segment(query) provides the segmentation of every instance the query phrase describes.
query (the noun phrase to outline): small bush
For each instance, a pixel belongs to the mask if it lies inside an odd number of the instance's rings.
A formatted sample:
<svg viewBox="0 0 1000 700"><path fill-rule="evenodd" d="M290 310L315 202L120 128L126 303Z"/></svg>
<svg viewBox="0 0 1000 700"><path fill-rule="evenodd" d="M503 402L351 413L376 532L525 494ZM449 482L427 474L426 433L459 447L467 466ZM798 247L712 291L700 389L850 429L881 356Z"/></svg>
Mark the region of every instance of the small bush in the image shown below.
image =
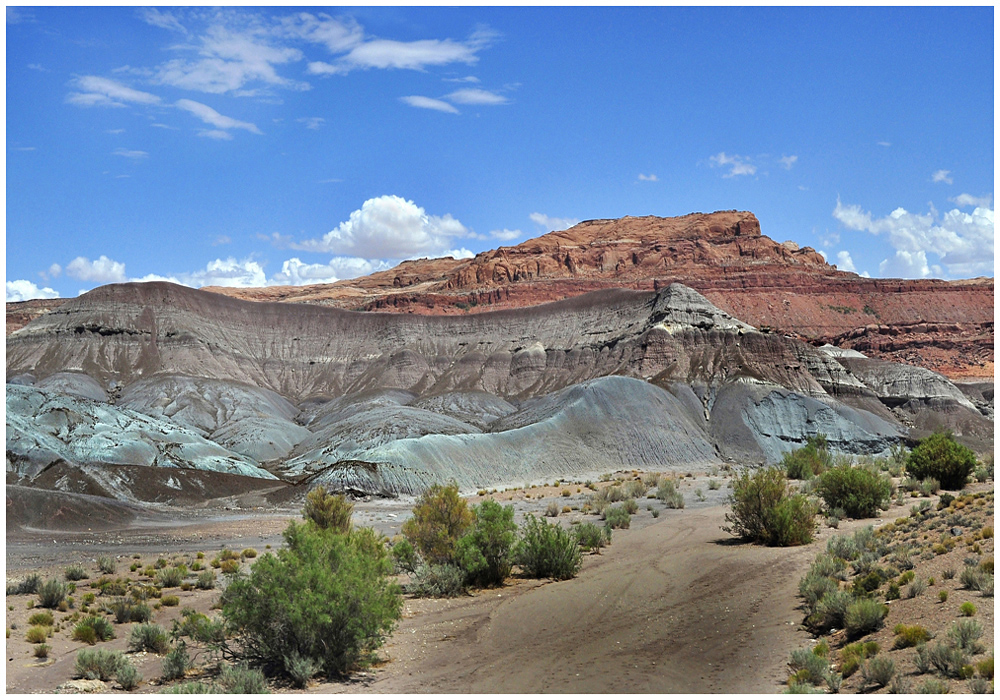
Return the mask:
<svg viewBox="0 0 1000 700"><path fill-rule="evenodd" d="M229 666L223 669L218 678L218 683L230 694L265 694L269 693L263 673L257 669L252 669L243 664Z"/></svg>
<svg viewBox="0 0 1000 700"><path fill-rule="evenodd" d="M967 654L960 648L939 642L926 650L927 661L943 675L947 677L956 678L960 677L963 668L968 662Z"/></svg>
<svg viewBox="0 0 1000 700"><path fill-rule="evenodd" d="M241 557L244 559L252 559L257 557L258 553L255 549L251 548L245 548L241 553Z"/></svg>
<svg viewBox="0 0 1000 700"><path fill-rule="evenodd" d="M43 643L39 643L35 645L33 650L33 654L36 658L43 659L47 658L49 653L51 650L51 646L47 644Z"/></svg>
<svg viewBox="0 0 1000 700"><path fill-rule="evenodd" d="M83 649L78 652L75 663L74 678L108 681L115 676L124 659L121 652L102 649Z"/></svg>
<svg viewBox="0 0 1000 700"><path fill-rule="evenodd" d="M136 689L142 680L142 676L131 662L123 659L115 675L115 679L123 690L130 691Z"/></svg>
<svg viewBox="0 0 1000 700"><path fill-rule="evenodd" d="M558 503L554 501L550 501L547 505L545 512L546 517L558 517L560 510Z"/></svg>
<svg viewBox="0 0 1000 700"><path fill-rule="evenodd" d="M513 506L502 507L493 500L486 500L473 508L474 523L470 530L460 538L456 545L456 561L466 573L466 581L473 585L488 587L501 585L510 574L513 561L513 550L517 535Z"/></svg>
<svg viewBox="0 0 1000 700"><path fill-rule="evenodd" d="M989 682L981 678L976 678L969 681L969 689L972 694L992 694L992 690Z"/></svg>
<svg viewBox="0 0 1000 700"><path fill-rule="evenodd" d="M784 455L782 462L782 466L788 478L804 480L823 473L833 466L833 456L828 452L826 437L822 433L815 436L809 437L805 446Z"/></svg>
<svg viewBox="0 0 1000 700"><path fill-rule="evenodd" d="M29 627L26 633L26 642L34 644L45 642L49 635L51 627L37 625Z"/></svg>
<svg viewBox="0 0 1000 700"><path fill-rule="evenodd" d="M975 470L976 462L974 452L956 442L950 433L937 433L920 441L912 451L906 463L907 472L918 479L932 478L937 479L941 487L947 490L958 490L965 486L969 475Z"/></svg>
<svg viewBox="0 0 1000 700"><path fill-rule="evenodd" d="M609 506L604 510L603 517L608 526L614 529L628 529L630 526L630 515L624 506Z"/></svg>
<svg viewBox="0 0 1000 700"><path fill-rule="evenodd" d="M959 577L959 581L963 587L972 590L981 591L989 576L976 566L967 566L962 572Z"/></svg>
<svg viewBox="0 0 1000 700"><path fill-rule="evenodd" d="M87 579L88 575L86 570L82 565L76 564L78 565L72 565L66 568L64 572L64 575L67 581L77 581Z"/></svg>
<svg viewBox="0 0 1000 700"><path fill-rule="evenodd" d="M182 640L164 658L162 664L162 677L166 680L172 680L183 677L191 664L190 658L185 644Z"/></svg>
<svg viewBox="0 0 1000 700"><path fill-rule="evenodd" d="M948 600L949 594L947 590L941 590L938 595L940 603L944 603Z"/></svg>
<svg viewBox="0 0 1000 700"><path fill-rule="evenodd" d="M536 578L553 578L559 580L569 579L575 576L581 566L581 556L578 544L573 536L557 524L550 524L527 513L523 526L522 537L515 549L515 561L519 564L526 575Z"/></svg>
<svg viewBox="0 0 1000 700"><path fill-rule="evenodd" d="M983 678L992 680L994 676L994 660L992 656L982 660L976 664L976 668L980 676Z"/></svg>
<svg viewBox="0 0 1000 700"><path fill-rule="evenodd" d="M979 641L983 633L983 627L978 621L971 619L963 619L955 622L949 630L948 635L953 644L958 648L973 655L980 653L983 649L982 645Z"/></svg>
<svg viewBox="0 0 1000 700"><path fill-rule="evenodd" d="M318 486L310 491L307 495L305 505L302 513L305 519L314 523L321 529L332 529L337 532L346 533L350 530L353 506L342 494L333 495L328 493L324 486Z"/></svg>
<svg viewBox="0 0 1000 700"><path fill-rule="evenodd" d="M161 596L161 605L168 607L173 607L179 605L179 597L175 595L171 595L167 596Z"/></svg>
<svg viewBox="0 0 1000 700"><path fill-rule="evenodd" d="M196 580L195 587L204 590L212 590L215 586L216 578L215 571L209 569L199 573Z"/></svg>
<svg viewBox="0 0 1000 700"><path fill-rule="evenodd" d="M68 590L67 585L55 579L51 579L38 586L37 591L39 598L39 603L42 607L49 608L56 608L65 600Z"/></svg>
<svg viewBox="0 0 1000 700"><path fill-rule="evenodd" d="M590 521L577 523L571 531L581 548L591 553L596 554L600 552L601 547L605 546L610 543L610 531L605 529Z"/></svg>
<svg viewBox="0 0 1000 700"><path fill-rule="evenodd" d="M883 656L877 656L868 660L862 668L862 677L865 685L873 685L877 688L882 688L888 685L895 674L895 663L890 659Z"/></svg>
<svg viewBox="0 0 1000 700"><path fill-rule="evenodd" d="M752 541L773 546L791 546L810 542L815 525L815 508L800 494L792 495L782 471L774 467L755 471L745 470L735 476L732 482L732 493L729 498L731 512L726 514L725 531Z"/></svg>
<svg viewBox="0 0 1000 700"><path fill-rule="evenodd" d="M116 572L117 566L115 559L108 555L102 555L97 558L98 570L103 574L112 575Z"/></svg>
<svg viewBox="0 0 1000 700"><path fill-rule="evenodd" d="M887 506L891 492L891 483L888 478L862 467L844 466L834 467L824 472L819 478L818 494L826 503L829 508L842 508L848 517L855 518L875 517L880 509Z"/></svg>
<svg viewBox="0 0 1000 700"><path fill-rule="evenodd" d="M54 619L52 613L48 611L41 611L32 614L28 619L28 625L52 626L54 623Z"/></svg>
<svg viewBox="0 0 1000 700"><path fill-rule="evenodd" d="M404 572L413 573L419 564L419 556L411 543L406 538L401 538L393 545L391 550L396 572Z"/></svg>
<svg viewBox="0 0 1000 700"><path fill-rule="evenodd" d="M875 631L881 628L884 618L888 611L887 607L878 601L863 597L852 602L847 606L844 617L844 626L850 638L856 638Z"/></svg>
<svg viewBox="0 0 1000 700"><path fill-rule="evenodd" d="M28 575L25 579L17 581L8 581L6 588L6 595L14 595L33 594L37 593L42 584L42 576L36 572Z"/></svg>
<svg viewBox="0 0 1000 700"><path fill-rule="evenodd" d="M671 479L662 479L659 484L656 494L656 498L662 502L665 507L673 509L684 509L684 499L682 494L677 490L675 481Z"/></svg>
<svg viewBox="0 0 1000 700"><path fill-rule="evenodd" d="M864 660L875 656L879 650L878 644L874 642L868 642L864 643L859 642L845 645L840 653L841 663L841 672L844 678L849 677L857 671Z"/></svg>
<svg viewBox="0 0 1000 700"><path fill-rule="evenodd" d="M107 641L114 638L115 636L112 624L105 617L94 615L89 615L81 620L74 628L72 638L76 640L85 642L89 644L93 644L97 641Z"/></svg>
<svg viewBox="0 0 1000 700"><path fill-rule="evenodd" d="M321 669L321 664L315 660L307 657L304 657L293 651L293 654L285 657L284 661L286 673L292 681L294 687L302 689L306 688L310 679L318 673Z"/></svg>
<svg viewBox="0 0 1000 700"><path fill-rule="evenodd" d="M161 569L157 576L157 585L163 588L178 587L184 579L185 574L180 568L174 567Z"/></svg>
<svg viewBox="0 0 1000 700"><path fill-rule="evenodd" d="M916 647L927 642L931 637L930 633L923 627L919 625L908 626L900 623L894 630L896 636L894 644L894 649Z"/></svg>
<svg viewBox="0 0 1000 700"><path fill-rule="evenodd" d="M912 599L921 595L925 592L927 585L923 579L917 579L911 584L907 590L907 598Z"/></svg>
<svg viewBox="0 0 1000 700"><path fill-rule="evenodd" d="M238 560L229 559L221 562L220 571L224 574L236 574L240 569Z"/></svg>
<svg viewBox="0 0 1000 700"><path fill-rule="evenodd" d="M917 694L946 694L950 692L947 682L936 679L928 679L915 689Z"/></svg>
<svg viewBox="0 0 1000 700"><path fill-rule="evenodd" d="M129 652L148 651L160 654L168 652L169 646L169 636L164 628L157 624L138 624L131 629L127 647Z"/></svg>
<svg viewBox="0 0 1000 700"><path fill-rule="evenodd" d="M806 681L817 685L823 683L829 671L829 663L827 659L814 653L809 649L799 649L792 652L789 665L799 681Z"/></svg>
<svg viewBox="0 0 1000 700"><path fill-rule="evenodd" d="M814 620L815 626L825 630L844 627L848 607L856 600L850 591L836 590L823 596L817 605Z"/></svg>
<svg viewBox="0 0 1000 700"><path fill-rule="evenodd" d="M976 608L974 604L970 602L965 602L959 607L960 614L966 617L970 617L974 616L976 612Z"/></svg>
<svg viewBox="0 0 1000 700"><path fill-rule="evenodd" d="M459 566L452 564L434 564L426 563L418 566L406 591L417 597L428 597L432 598L453 597L460 595L465 592L466 572Z"/></svg>
<svg viewBox="0 0 1000 700"><path fill-rule="evenodd" d="M457 484L453 482L447 486L437 485L432 486L423 493L413 509L413 516L403 524L402 533L420 553L426 561L436 564L450 563L453 559L457 541L473 526L474 516L465 499L459 496Z"/></svg>

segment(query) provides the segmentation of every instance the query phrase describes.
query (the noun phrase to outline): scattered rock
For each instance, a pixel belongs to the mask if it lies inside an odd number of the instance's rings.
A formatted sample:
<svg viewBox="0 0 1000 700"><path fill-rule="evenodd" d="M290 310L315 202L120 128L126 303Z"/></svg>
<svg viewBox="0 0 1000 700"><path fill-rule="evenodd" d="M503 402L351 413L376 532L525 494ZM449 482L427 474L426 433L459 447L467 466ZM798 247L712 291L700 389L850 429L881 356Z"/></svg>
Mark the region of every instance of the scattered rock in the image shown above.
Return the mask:
<svg viewBox="0 0 1000 700"><path fill-rule="evenodd" d="M56 691L66 691L76 693L82 693L107 692L108 688L107 684L100 680L77 679L69 681L57 686Z"/></svg>

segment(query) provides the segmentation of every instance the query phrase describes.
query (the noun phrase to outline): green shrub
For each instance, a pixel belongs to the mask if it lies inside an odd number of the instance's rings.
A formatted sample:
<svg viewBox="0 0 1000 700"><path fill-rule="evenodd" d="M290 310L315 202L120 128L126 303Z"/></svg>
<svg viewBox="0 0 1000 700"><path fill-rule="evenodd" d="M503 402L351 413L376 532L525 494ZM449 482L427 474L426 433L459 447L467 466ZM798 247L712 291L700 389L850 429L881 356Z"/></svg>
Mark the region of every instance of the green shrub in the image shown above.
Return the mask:
<svg viewBox="0 0 1000 700"><path fill-rule="evenodd" d="M920 482L919 489L921 495L925 497L935 494L940 490L940 484L937 479L931 478L926 478Z"/></svg>
<svg viewBox="0 0 1000 700"><path fill-rule="evenodd" d="M117 597L104 607L105 609L113 614L117 623L121 624L129 622L145 622L149 620L151 616L151 611L149 606L124 597Z"/></svg>
<svg viewBox="0 0 1000 700"><path fill-rule="evenodd" d="M601 547L610 544L610 530L602 528L595 523L588 521L575 524L571 531L581 548L595 554L600 552Z"/></svg>
<svg viewBox="0 0 1000 700"><path fill-rule="evenodd" d="M11 595L36 594L42 584L42 578L40 574L36 573L32 573L22 580L8 581L6 587L6 594Z"/></svg>
<svg viewBox="0 0 1000 700"><path fill-rule="evenodd" d="M169 607L173 607L179 605L179 597L175 595L170 595L168 596L162 596L160 601L163 606Z"/></svg>
<svg viewBox="0 0 1000 700"><path fill-rule="evenodd" d="M943 676L954 678L960 677L963 668L968 662L968 657L965 651L959 647L947 645L941 641L933 646L927 648L927 659L930 665L937 669Z"/></svg>
<svg viewBox="0 0 1000 700"><path fill-rule="evenodd" d="M966 483L969 475L975 470L976 462L975 455L971 450L956 442L950 433L937 433L920 441L912 451L906 463L907 472L918 479L933 478L938 480L942 488L949 490L961 489Z"/></svg>
<svg viewBox="0 0 1000 700"><path fill-rule="evenodd" d="M977 620L969 619L964 619L955 622L949 630L948 633L949 638L956 647L973 655L980 653L983 649L982 645L979 641L983 633L983 627Z"/></svg>
<svg viewBox="0 0 1000 700"><path fill-rule="evenodd" d="M782 461L782 466L788 478L795 479L809 479L822 473L833 466L833 458L827 448L826 435L818 434L813 437L809 437L805 446L785 454Z"/></svg>
<svg viewBox="0 0 1000 700"><path fill-rule="evenodd" d="M857 518L875 517L879 509L887 506L891 492L891 483L889 479L876 472L864 468L847 465L830 468L819 477L818 494L826 503L829 508L842 508L848 517Z"/></svg>
<svg viewBox="0 0 1000 700"><path fill-rule="evenodd" d="M34 613L28 618L28 625L52 626L54 623L54 619L52 613L46 610Z"/></svg>
<svg viewBox="0 0 1000 700"><path fill-rule="evenodd" d="M462 594L466 591L466 571L459 566L447 563L443 564L421 563L417 568L406 588L407 592L417 597L428 598L440 598L455 597Z"/></svg>
<svg viewBox="0 0 1000 700"><path fill-rule="evenodd" d="M994 662L993 655L980 661L976 664L976 668L979 674L982 678L992 680L994 676Z"/></svg>
<svg viewBox="0 0 1000 700"><path fill-rule="evenodd" d="M33 655L37 658L43 659L47 658L50 651L52 647L50 645L43 643L39 643L34 646L33 651Z"/></svg>
<svg viewBox="0 0 1000 700"><path fill-rule="evenodd" d="M413 545L406 538L401 538L393 544L391 552L395 565L396 572L405 572L414 573L420 562L419 557Z"/></svg>
<svg viewBox="0 0 1000 700"><path fill-rule="evenodd" d="M927 583L922 579L917 579L911 584L907 590L907 598L912 599L921 595L926 591Z"/></svg>
<svg viewBox="0 0 1000 700"><path fill-rule="evenodd" d="M391 581L392 563L378 535L368 528L354 529L347 533L294 522L283 532L287 547L258 558L248 574L237 574L222 595L222 613L233 636L226 644L231 655L260 667L267 673L284 673L284 658L293 653L318 660L327 675L335 675L368 661L372 652L381 645L400 617L402 605L399 587Z"/></svg>
<svg viewBox="0 0 1000 700"><path fill-rule="evenodd" d="M181 640L164 658L162 664L162 677L166 680L174 680L183 677L192 664L185 643Z"/></svg>
<svg viewBox="0 0 1000 700"><path fill-rule="evenodd" d="M102 649L83 649L78 652L75 663L74 678L96 679L106 681L114 677L124 659L121 652Z"/></svg>
<svg viewBox="0 0 1000 700"><path fill-rule="evenodd" d="M148 651L160 654L167 652L169 648L169 637L165 629L157 624L146 623L148 624L138 624L131 629L127 647L129 652Z"/></svg>
<svg viewBox="0 0 1000 700"><path fill-rule="evenodd" d="M625 485L624 490L626 497L631 499L642 498L646 496L648 490L645 484L640 480L638 481L633 481L629 482Z"/></svg>
<svg viewBox="0 0 1000 700"><path fill-rule="evenodd" d="M807 681L817 685L824 682L829 671L829 663L827 659L814 653L809 649L798 649L791 653L789 665L800 681Z"/></svg>
<svg viewBox="0 0 1000 700"><path fill-rule="evenodd" d="M976 608L974 604L970 602L964 602L959 609L961 615L968 617L974 616L976 612Z"/></svg>
<svg viewBox="0 0 1000 700"><path fill-rule="evenodd" d="M551 578L562 580L574 577L579 570L582 560L578 544L572 535L557 524L550 524L527 513L522 529L522 537L515 549L515 559L526 575L536 578Z"/></svg>
<svg viewBox="0 0 1000 700"><path fill-rule="evenodd" d="M94 615L89 615L78 622L73 631L72 636L74 640L82 641L92 645L98 641L107 641L114 638L115 636L112 624L105 617Z"/></svg>
<svg viewBox="0 0 1000 700"><path fill-rule="evenodd" d="M754 542L775 546L790 546L811 542L816 510L801 494L792 495L783 473L780 469L773 467L754 471L744 470L732 479L732 493L729 498L731 512L726 514L727 525L723 529L727 532Z"/></svg>
<svg viewBox="0 0 1000 700"><path fill-rule="evenodd" d="M159 691L164 694L218 694L226 691L214 683L198 681L187 681Z"/></svg>
<svg viewBox="0 0 1000 700"><path fill-rule="evenodd" d="M656 494L656 498L662 502L665 507L673 509L684 509L684 500L683 495L679 493L676 487L676 483L673 479L665 478L660 481Z"/></svg>
<svg viewBox="0 0 1000 700"><path fill-rule="evenodd" d="M474 522L470 530L457 541L456 548L456 559L458 564L466 573L466 581L472 585L487 587L501 585L510 574L513 561L513 550L517 536L517 527L514 521L514 506L503 507L492 500L487 500L473 507Z"/></svg>
<svg viewBox="0 0 1000 700"><path fill-rule="evenodd" d="M64 574L67 581L77 581L87 579L88 575L86 569L81 565L78 564L70 566L65 569Z"/></svg>
<svg viewBox="0 0 1000 700"><path fill-rule="evenodd" d="M239 664L234 666L227 666L218 676L218 683L230 694L265 694L269 693L263 673L257 669L251 669L245 664Z"/></svg>
<svg viewBox="0 0 1000 700"><path fill-rule="evenodd" d="M938 595L940 603L944 603L948 600L949 594L947 590L941 590Z"/></svg>
<svg viewBox="0 0 1000 700"><path fill-rule="evenodd" d="M903 648L916 647L927 642L931 637L930 633L923 627L919 625L908 626L904 624L900 624L895 627L894 632L896 636L894 643L894 648L899 649Z"/></svg>
<svg viewBox="0 0 1000 700"><path fill-rule="evenodd" d="M888 611L887 607L878 601L867 598L853 600L847 607L844 616L844 625L849 638L856 638L875 631L881 628L884 618Z"/></svg>
<svg viewBox="0 0 1000 700"><path fill-rule="evenodd" d="M635 515L638 511L638 505L633 498L629 498L624 501L622 505L627 513L630 515Z"/></svg>
<svg viewBox="0 0 1000 700"><path fill-rule="evenodd" d="M345 535L350 530L353 506L342 494L330 495L323 486L318 486L307 494L305 506L302 512L304 518L316 524L320 529L332 529Z"/></svg>
<svg viewBox="0 0 1000 700"><path fill-rule="evenodd" d="M46 608L57 608L61 602L65 600L68 590L67 585L55 579L51 579L38 586L37 591L39 598L39 605Z"/></svg>
<svg viewBox="0 0 1000 700"><path fill-rule="evenodd" d="M135 666L129 661L123 658L115 674L115 679L124 690L129 691L137 688L142 678Z"/></svg>
<svg viewBox="0 0 1000 700"><path fill-rule="evenodd" d="M163 588L179 587L185 576L185 572L179 568L175 567L161 569L157 576L157 585Z"/></svg>
<svg viewBox="0 0 1000 700"><path fill-rule="evenodd" d="M26 641L33 644L45 642L49 635L51 628L46 626L38 625L29 627L26 633Z"/></svg>
<svg viewBox="0 0 1000 700"><path fill-rule="evenodd" d="M873 685L877 688L882 688L888 685L895 674L895 663L887 657L881 656L877 656L868 660L862 668L862 679L866 685Z"/></svg>
<svg viewBox="0 0 1000 700"><path fill-rule="evenodd" d="M936 679L927 679L914 691L918 694L948 694L950 690L947 682Z"/></svg>
<svg viewBox="0 0 1000 700"><path fill-rule="evenodd" d="M838 584L829 577L810 571L807 575L802 578L799 583L799 594L805 601L809 609L814 612L818 604L823 597L838 590Z"/></svg>
<svg viewBox="0 0 1000 700"><path fill-rule="evenodd" d="M195 585L197 589L210 590L215 587L216 575L214 571L210 569L199 572Z"/></svg>
<svg viewBox="0 0 1000 700"><path fill-rule="evenodd" d="M826 630L837 628L843 628L848 606L856 600L850 591L842 590L835 590L823 596L816 606L816 611L812 620L813 625L819 629Z"/></svg>
<svg viewBox="0 0 1000 700"><path fill-rule="evenodd" d="M879 652L879 645L874 642L867 642L865 643L857 642L844 646L840 653L841 663L841 672L844 678L849 677L855 673L865 659L873 657Z"/></svg>
<svg viewBox="0 0 1000 700"><path fill-rule="evenodd" d="M474 516L465 499L459 496L457 484L453 482L447 486L435 485L429 488L423 493L413 509L413 517L403 524L402 533L420 553L426 561L436 564L448 563L452 562L457 542L469 529L473 524Z"/></svg>
<svg viewBox="0 0 1000 700"><path fill-rule="evenodd" d="M630 515L624 506L608 506L603 513L603 518L609 527L613 529L628 529L630 526Z"/></svg>
<svg viewBox="0 0 1000 700"><path fill-rule="evenodd" d="M115 559L109 555L100 555L97 559L98 570L103 574L112 575L116 572L117 565Z"/></svg>
<svg viewBox="0 0 1000 700"><path fill-rule="evenodd" d="M284 661L286 674L291 680L294 687L301 689L306 688L310 679L318 673L321 669L321 664L313 659L301 656L294 652L292 655L285 657Z"/></svg>

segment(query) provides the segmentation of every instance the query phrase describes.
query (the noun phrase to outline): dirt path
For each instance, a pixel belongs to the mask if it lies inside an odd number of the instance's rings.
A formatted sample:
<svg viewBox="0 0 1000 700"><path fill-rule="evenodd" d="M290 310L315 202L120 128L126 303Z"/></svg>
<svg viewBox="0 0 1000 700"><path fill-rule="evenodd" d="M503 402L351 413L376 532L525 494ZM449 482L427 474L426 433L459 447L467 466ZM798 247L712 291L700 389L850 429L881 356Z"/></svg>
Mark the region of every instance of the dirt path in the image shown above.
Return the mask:
<svg viewBox="0 0 1000 700"><path fill-rule="evenodd" d="M720 529L726 508L720 506L668 513L640 531L616 532L614 543L599 556L588 556L578 579L546 583L522 581L505 588L451 601L407 601L408 614L384 650L390 661L372 672L365 684L320 684L313 692L509 692L776 692L787 677L787 650L805 644L809 635L800 629L801 613L795 609L798 579L815 555L815 546L781 549L734 545Z"/></svg>

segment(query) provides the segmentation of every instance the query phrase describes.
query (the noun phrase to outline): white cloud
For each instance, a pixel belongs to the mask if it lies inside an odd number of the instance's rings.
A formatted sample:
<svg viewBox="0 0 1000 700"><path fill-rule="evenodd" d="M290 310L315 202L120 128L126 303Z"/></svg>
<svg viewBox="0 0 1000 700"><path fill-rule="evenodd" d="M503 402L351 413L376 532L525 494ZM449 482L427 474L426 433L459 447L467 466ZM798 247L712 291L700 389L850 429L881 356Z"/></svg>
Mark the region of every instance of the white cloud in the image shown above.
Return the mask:
<svg viewBox="0 0 1000 700"><path fill-rule="evenodd" d="M640 173L638 176L638 181L658 182L658 177L652 173L648 175Z"/></svg>
<svg viewBox="0 0 1000 700"><path fill-rule="evenodd" d="M322 13L317 16L304 12L281 20L282 29L288 34L313 43L324 44L331 53L340 53L351 49L363 40L364 34L362 27L350 18L336 19Z"/></svg>
<svg viewBox="0 0 1000 700"><path fill-rule="evenodd" d="M468 253L463 249L455 251L449 249L452 239L468 237L470 233L460 222L449 214L442 216L429 215L413 202L394 195L385 195L365 201L360 209L351 213L350 218L318 240L312 239L290 246L301 250L349 255L372 259L399 259L454 253Z"/></svg>
<svg viewBox="0 0 1000 700"><path fill-rule="evenodd" d="M460 83L468 83L477 84L480 82L479 78L470 75L460 78L445 78L441 79L445 82Z"/></svg>
<svg viewBox="0 0 1000 700"><path fill-rule="evenodd" d="M385 39L374 39L358 44L339 60L336 66L337 72L345 73L355 69L367 69L371 68L423 70L429 66L438 66L456 63L475 64L478 60L477 52L489 46L494 36L491 32L481 31L474 34L468 41L462 42L446 39L442 40L432 39L407 42Z"/></svg>
<svg viewBox="0 0 1000 700"><path fill-rule="evenodd" d="M560 231L565 230L579 223L577 219L553 217L541 213L536 212L529 214L529 219L540 226L547 231Z"/></svg>
<svg viewBox="0 0 1000 700"><path fill-rule="evenodd" d="M241 121L222 115L212 108L204 104L187 99L181 99L175 103L177 107L193 114L204 122L221 130L234 129L243 129L259 135L263 133L252 123ZM203 135L219 138L218 135L203 133ZM229 138L228 135L222 138Z"/></svg>
<svg viewBox="0 0 1000 700"><path fill-rule="evenodd" d="M935 183L943 182L947 184L953 184L953 179L954 178L950 177L951 171L942 169L935 171L932 175L932 181Z"/></svg>
<svg viewBox="0 0 1000 700"><path fill-rule="evenodd" d="M150 124L151 127L159 128L167 130L179 130L179 127L169 125L163 123L155 122Z"/></svg>
<svg viewBox="0 0 1000 700"><path fill-rule="evenodd" d="M508 98L486 90L477 88L464 88L445 95L445 98L452 101L460 104L479 105L496 105L508 103Z"/></svg>
<svg viewBox="0 0 1000 700"><path fill-rule="evenodd" d="M729 173L723 176L727 178L744 175L752 175L756 173L757 168L747 158L737 155L727 155L724 151L709 157L712 167L722 167L731 166Z"/></svg>
<svg viewBox="0 0 1000 700"><path fill-rule="evenodd" d="M140 8L137 13L141 19L150 25L186 34L187 31L175 16L168 12L162 12L154 8Z"/></svg>
<svg viewBox="0 0 1000 700"><path fill-rule="evenodd" d="M877 145L884 147L891 147L892 143L885 141L879 141L878 140Z"/></svg>
<svg viewBox="0 0 1000 700"><path fill-rule="evenodd" d="M31 64L26 64L29 69L41 72L51 72L46 68L42 65L33 63Z"/></svg>
<svg viewBox="0 0 1000 700"><path fill-rule="evenodd" d="M786 170L790 170L797 161L799 157L796 155L789 156L784 156L778 160Z"/></svg>
<svg viewBox="0 0 1000 700"><path fill-rule="evenodd" d="M198 136L208 138L219 140L232 140L233 136L229 132L221 130L212 129L210 130L204 129L198 131Z"/></svg>
<svg viewBox="0 0 1000 700"><path fill-rule="evenodd" d="M344 279L350 279L369 274L373 272L390 268L391 264L386 261L365 259L356 257L334 257L326 264L307 264L295 257L283 262L281 272L275 274L269 281L269 285L289 285L298 286L302 285L331 283Z"/></svg>
<svg viewBox="0 0 1000 700"><path fill-rule="evenodd" d="M213 246L223 245L227 245L231 243L231 237L224 235L218 235L212 243Z"/></svg>
<svg viewBox="0 0 1000 700"><path fill-rule="evenodd" d="M852 259L851 254L847 251L839 251L837 254L837 265L839 269L851 272L857 272L856 268Z"/></svg>
<svg viewBox="0 0 1000 700"><path fill-rule="evenodd" d="M970 214L954 209L941 215L933 209L926 215L913 214L899 207L884 218L876 219L856 205L843 205L839 199L832 215L849 228L878 235L885 234L896 252L894 258L883 260L880 272L911 277L925 277L931 274L941 275L945 270L949 276L993 275L994 237L994 211L987 207L978 207ZM940 261L940 266L928 263L927 252L936 255Z"/></svg>
<svg viewBox="0 0 1000 700"><path fill-rule="evenodd" d="M320 129L326 121L323 117L303 117L296 120L299 123L304 124L307 129L316 130Z"/></svg>
<svg viewBox="0 0 1000 700"><path fill-rule="evenodd" d="M519 230L510 230L505 228L501 230L496 230L490 231L490 236L496 240L505 241L509 241L514 240L523 236L523 232Z"/></svg>
<svg viewBox="0 0 1000 700"><path fill-rule="evenodd" d="M68 276L78 280L105 283L118 283L127 281L124 264L110 259L102 254L98 259L93 261L81 256L74 259L65 267L65 271Z"/></svg>
<svg viewBox="0 0 1000 700"><path fill-rule="evenodd" d="M993 195L992 193L978 197L973 196L969 194L963 193L948 200L961 207L970 206L988 208L992 208L993 200Z"/></svg>
<svg viewBox="0 0 1000 700"><path fill-rule="evenodd" d="M135 160L148 157L149 153L141 150L130 150L123 148L117 148L112 153L112 154Z"/></svg>
<svg viewBox="0 0 1000 700"><path fill-rule="evenodd" d="M33 283L27 280L16 280L12 281L6 281L6 302L15 302L24 301L32 299L42 299L59 298L59 293L52 289L47 287L40 288Z"/></svg>
<svg viewBox="0 0 1000 700"><path fill-rule="evenodd" d="M74 105L87 107L94 106L101 106L124 107L126 103L153 105L160 103L160 98L153 94L132 89L116 81L98 76L82 76L74 80L71 84L84 92L73 92L67 95L66 101Z"/></svg>
<svg viewBox="0 0 1000 700"><path fill-rule="evenodd" d="M430 109L459 115L459 111L449 103L429 97L413 95L398 98L403 102L411 106L426 109Z"/></svg>

